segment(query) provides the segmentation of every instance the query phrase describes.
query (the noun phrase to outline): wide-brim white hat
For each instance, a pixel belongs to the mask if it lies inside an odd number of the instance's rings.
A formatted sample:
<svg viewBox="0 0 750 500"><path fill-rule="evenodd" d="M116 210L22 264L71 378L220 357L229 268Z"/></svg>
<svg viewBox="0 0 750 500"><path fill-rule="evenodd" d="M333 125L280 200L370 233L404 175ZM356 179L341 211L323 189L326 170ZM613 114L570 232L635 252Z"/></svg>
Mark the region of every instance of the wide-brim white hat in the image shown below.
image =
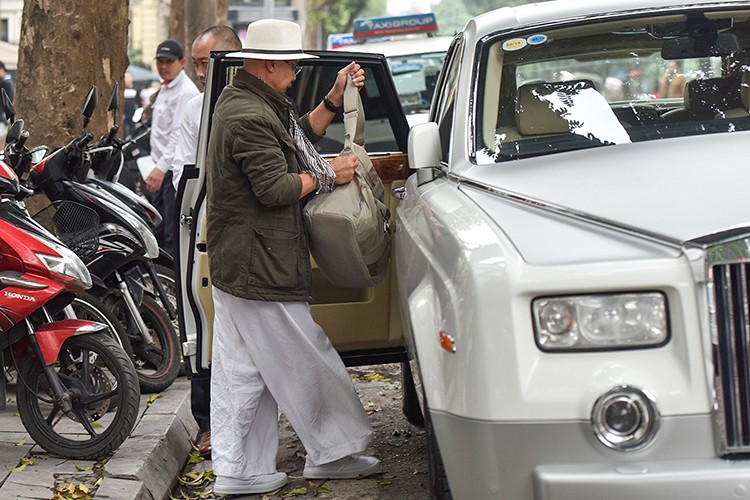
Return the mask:
<svg viewBox="0 0 750 500"><path fill-rule="evenodd" d="M300 26L296 23L284 20L266 19L253 22L248 25L245 41L242 51L226 54L230 57L239 57L252 59L275 60L293 60L317 58L317 56L305 53L302 49L302 39Z"/></svg>

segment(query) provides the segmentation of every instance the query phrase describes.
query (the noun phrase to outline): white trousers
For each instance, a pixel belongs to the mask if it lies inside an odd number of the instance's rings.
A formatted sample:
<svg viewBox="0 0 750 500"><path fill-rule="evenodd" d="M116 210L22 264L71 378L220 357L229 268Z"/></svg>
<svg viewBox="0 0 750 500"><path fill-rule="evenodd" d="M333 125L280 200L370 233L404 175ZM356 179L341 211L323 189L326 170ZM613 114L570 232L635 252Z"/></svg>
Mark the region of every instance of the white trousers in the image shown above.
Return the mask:
<svg viewBox="0 0 750 500"><path fill-rule="evenodd" d="M211 383L211 427L213 469L216 475L243 479L251 476L276 472L276 457L278 449L278 408L285 414L307 451L308 460L315 465L324 464L366 449L372 438L372 429L346 368L320 326L313 321L309 305L303 301L287 303L256 301L239 298L213 287L215 317L214 324Z"/></svg>

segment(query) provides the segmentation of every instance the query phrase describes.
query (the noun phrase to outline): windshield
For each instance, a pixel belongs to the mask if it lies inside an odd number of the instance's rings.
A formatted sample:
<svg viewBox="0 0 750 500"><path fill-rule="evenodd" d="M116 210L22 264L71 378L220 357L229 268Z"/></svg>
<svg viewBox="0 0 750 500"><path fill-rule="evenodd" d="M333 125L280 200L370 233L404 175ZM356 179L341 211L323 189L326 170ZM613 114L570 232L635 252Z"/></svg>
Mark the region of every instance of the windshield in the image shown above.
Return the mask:
<svg viewBox="0 0 750 500"><path fill-rule="evenodd" d="M438 75L445 57L445 51L436 53L414 54L386 58L403 108L405 113L428 112L430 107Z"/></svg>
<svg viewBox="0 0 750 500"><path fill-rule="evenodd" d="M490 163L581 149L693 135L730 132L750 129L750 90L741 92L750 82L750 77L745 76L747 56L743 46L750 46L749 11L683 13L616 20L493 39L484 46L480 67L477 104L476 162Z"/></svg>

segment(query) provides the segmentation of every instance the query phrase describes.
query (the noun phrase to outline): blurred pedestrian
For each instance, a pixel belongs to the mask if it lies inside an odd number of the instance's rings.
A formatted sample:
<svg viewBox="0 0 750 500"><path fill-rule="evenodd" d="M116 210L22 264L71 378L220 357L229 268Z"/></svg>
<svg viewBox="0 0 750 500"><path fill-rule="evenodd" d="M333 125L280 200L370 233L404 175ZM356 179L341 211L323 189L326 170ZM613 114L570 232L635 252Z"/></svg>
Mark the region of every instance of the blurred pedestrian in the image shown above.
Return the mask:
<svg viewBox="0 0 750 500"><path fill-rule="evenodd" d="M176 191L185 165L195 165L203 102L203 92L189 99L186 105L182 117L174 159L172 181ZM242 46L241 42L237 35L230 27L222 25L216 25L209 28L197 36L192 46L192 57L200 87L205 88L206 74L211 51L241 50ZM191 407L194 419L199 426L199 434L196 440L198 452L204 457L211 454L210 403L210 377L199 378L195 376L191 381ZM179 248L174 256L179 259Z"/></svg>
<svg viewBox="0 0 750 500"><path fill-rule="evenodd" d="M660 81L660 84L657 96L661 98L680 98L684 96L684 91L686 82L686 78L682 71L680 63L674 59L666 62L665 72Z"/></svg>
<svg viewBox="0 0 750 500"><path fill-rule="evenodd" d="M135 124L133 121L133 117L136 110L139 106L139 99L138 92L134 87L132 74L127 70L124 75L124 101L123 124L123 137L127 137L132 133L135 128Z"/></svg>
<svg viewBox="0 0 750 500"><path fill-rule="evenodd" d="M14 96L14 91L15 89L13 80L4 63L0 60L0 89L4 89L12 103ZM8 122L1 104L0 105L0 134L4 135L5 129L7 128ZM2 140L0 144L4 143L4 137L0 137Z"/></svg>
<svg viewBox="0 0 750 500"><path fill-rule="evenodd" d="M155 229L155 235L161 248L172 254L174 253L174 215L175 191L171 181L172 174L171 170L177 143L180 122L185 105L189 99L200 92L184 71L187 60L184 55L183 47L175 40L168 39L158 45L156 56L157 69L162 80L161 87L154 103L151 119L151 134L150 139L151 157L155 165L145 179L146 188L151 194L151 202L164 218L162 224Z"/></svg>

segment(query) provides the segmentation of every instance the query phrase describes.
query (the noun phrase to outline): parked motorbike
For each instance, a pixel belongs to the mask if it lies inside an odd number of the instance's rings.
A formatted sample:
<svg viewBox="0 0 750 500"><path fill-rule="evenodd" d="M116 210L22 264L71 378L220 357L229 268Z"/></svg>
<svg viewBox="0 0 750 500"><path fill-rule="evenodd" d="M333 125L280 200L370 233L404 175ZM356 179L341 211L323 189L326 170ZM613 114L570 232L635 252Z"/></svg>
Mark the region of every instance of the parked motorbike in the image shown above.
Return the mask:
<svg viewBox="0 0 750 500"><path fill-rule="evenodd" d="M125 204L134 212L152 229L162 224L161 214L142 196L138 195L119 182L125 160L125 152L129 150L134 140L119 140L118 135L117 115L118 103L118 87L116 83L108 105L108 111L112 113L114 123L109 132L105 135L89 150L91 167L86 181L95 184L107 190ZM158 257L141 262L144 283L159 300L176 329L177 327L176 294L173 259L169 252L160 247Z"/></svg>
<svg viewBox="0 0 750 500"><path fill-rule="evenodd" d="M96 88L91 88L83 110L84 126L81 135L34 166L30 173L30 180L52 200L67 200L83 204L95 210L101 220L99 227L100 244L93 256L83 259L91 273L101 279L91 292L105 303L124 326L131 344L141 390L145 392L160 392L173 383L179 372L179 342L169 317L157 300L145 287L142 277L151 260L159 255L158 246L151 230L137 215L109 191L96 184L86 182L91 165L91 148L87 148L93 137L86 129L97 102Z"/></svg>
<svg viewBox="0 0 750 500"><path fill-rule="evenodd" d="M96 250L98 239L96 232L99 223L99 219L95 212L85 207L68 202L56 202L36 215L37 221L46 221L43 226L57 236L59 230L66 234L70 234L67 228L84 226L90 228L91 234L86 236L86 244L77 246L72 242L78 252L92 252ZM84 291L75 292L74 301L53 317L57 320L67 318L85 319L105 324L107 328L106 332L122 347L131 360L133 356L133 351L124 328L107 306L94 296ZM48 148L42 146L29 150L24 147L29 134L23 130L23 119L18 124L12 125L7 134L5 147L0 149L0 159L5 159L20 179L26 175L30 166L42 159ZM4 99L0 102L6 115L13 124L16 112L6 94ZM28 213L22 200L30 191L26 192L22 189L14 198L20 208ZM62 227L57 227L52 221L62 222ZM76 233L79 240L82 233ZM18 188L24 188L23 183ZM6 199L11 200L6 193Z"/></svg>
<svg viewBox="0 0 750 500"><path fill-rule="evenodd" d="M49 452L74 459L98 459L111 453L124 441L134 427L138 414L139 396L136 371L124 351L104 332L106 325L80 319L51 320L52 316L72 301L75 293L92 287L91 276L82 261L59 240L32 219L15 199L24 192L17 174L6 162L0 161L0 307L0 345L4 365L17 368L16 398L21 419L27 431L37 444ZM4 407L6 399L3 394L0 406ZM0 386L5 391L3 377Z"/></svg>

